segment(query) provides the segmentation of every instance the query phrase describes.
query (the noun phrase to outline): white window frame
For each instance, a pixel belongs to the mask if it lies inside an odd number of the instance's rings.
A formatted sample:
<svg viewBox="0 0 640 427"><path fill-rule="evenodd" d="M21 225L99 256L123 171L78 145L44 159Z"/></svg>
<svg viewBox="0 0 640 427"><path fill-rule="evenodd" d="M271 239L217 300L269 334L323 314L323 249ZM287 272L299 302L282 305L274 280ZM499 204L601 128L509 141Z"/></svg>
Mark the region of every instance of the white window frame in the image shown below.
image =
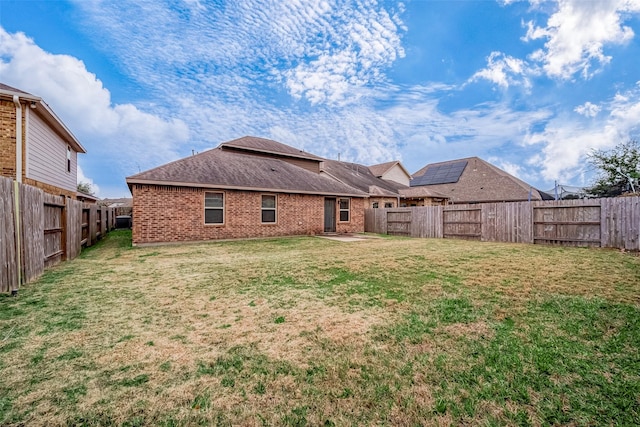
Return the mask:
<svg viewBox="0 0 640 427"><path fill-rule="evenodd" d="M226 214L225 210L226 200L226 196L224 192L216 191L205 191L204 194L203 204L204 206L204 224L208 226L221 226L225 224L225 220ZM206 202L207 194L218 194L222 196L222 207L207 207ZM222 222L207 222L206 217L206 210L218 210L222 211Z"/></svg>
<svg viewBox="0 0 640 427"><path fill-rule="evenodd" d="M278 199L276 194L270 194L261 194L260 200L261 202L261 224L266 224L268 225L277 224L278 216L277 211L278 203ZM265 196L273 197L274 203L274 208L264 208L263 201ZM263 213L266 211L274 211L274 221L264 221Z"/></svg>
<svg viewBox="0 0 640 427"><path fill-rule="evenodd" d="M338 216L339 222L350 222L350 213L351 199L349 198L339 198L338 201ZM342 215L343 211L347 213L347 220L342 220ZM347 203L347 207L346 209L342 208L342 201L346 201Z"/></svg>

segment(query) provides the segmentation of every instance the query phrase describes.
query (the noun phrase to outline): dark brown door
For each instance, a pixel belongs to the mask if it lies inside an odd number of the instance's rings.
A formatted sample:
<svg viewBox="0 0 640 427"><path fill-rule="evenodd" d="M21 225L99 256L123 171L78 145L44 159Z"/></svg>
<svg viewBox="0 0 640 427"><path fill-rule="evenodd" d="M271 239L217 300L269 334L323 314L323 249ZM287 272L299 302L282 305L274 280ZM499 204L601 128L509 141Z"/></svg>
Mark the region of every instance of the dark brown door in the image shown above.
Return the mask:
<svg viewBox="0 0 640 427"><path fill-rule="evenodd" d="M336 232L336 198L325 198L324 213L324 232Z"/></svg>

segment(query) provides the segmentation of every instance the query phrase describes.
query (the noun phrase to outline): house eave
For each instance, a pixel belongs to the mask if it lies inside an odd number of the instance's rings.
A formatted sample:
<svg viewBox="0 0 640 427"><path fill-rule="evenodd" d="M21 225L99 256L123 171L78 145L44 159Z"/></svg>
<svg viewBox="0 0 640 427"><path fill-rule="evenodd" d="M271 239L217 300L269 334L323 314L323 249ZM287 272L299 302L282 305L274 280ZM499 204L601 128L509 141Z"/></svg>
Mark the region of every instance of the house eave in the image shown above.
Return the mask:
<svg viewBox="0 0 640 427"><path fill-rule="evenodd" d="M45 121L64 137L77 153L86 153L86 150L79 141L46 103L39 97L23 92L15 91L4 89L0 89L0 96L12 99L15 95L21 100L35 103L37 112L43 117Z"/></svg>
<svg viewBox="0 0 640 427"><path fill-rule="evenodd" d="M362 193L341 193L321 191L315 191L277 188L259 187L240 186L213 184L170 181L147 180L141 179L128 179L127 177L126 181L131 191L131 185L137 184L180 187L199 188L205 188L227 190L249 191L260 192L295 194L304 194L326 196L338 196L360 198L365 198L370 197L366 194Z"/></svg>

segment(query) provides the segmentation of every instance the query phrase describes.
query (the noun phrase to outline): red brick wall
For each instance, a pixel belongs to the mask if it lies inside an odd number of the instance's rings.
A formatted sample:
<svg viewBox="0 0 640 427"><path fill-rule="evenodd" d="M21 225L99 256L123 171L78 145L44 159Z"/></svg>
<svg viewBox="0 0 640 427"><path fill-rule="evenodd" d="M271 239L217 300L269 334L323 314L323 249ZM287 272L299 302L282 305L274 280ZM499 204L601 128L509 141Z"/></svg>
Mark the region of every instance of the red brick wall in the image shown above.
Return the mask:
<svg viewBox="0 0 640 427"><path fill-rule="evenodd" d="M261 224L261 195L267 193L241 191L145 185L133 185L133 244L261 237L322 234L324 229L324 196L292 194L277 194L277 219L275 224ZM224 225L204 224L204 191L224 192ZM352 198L350 222L337 222L337 232L364 232L364 198Z"/></svg>
<svg viewBox="0 0 640 427"><path fill-rule="evenodd" d="M0 175L10 178L16 179L16 108L13 102L2 100L0 104Z"/></svg>

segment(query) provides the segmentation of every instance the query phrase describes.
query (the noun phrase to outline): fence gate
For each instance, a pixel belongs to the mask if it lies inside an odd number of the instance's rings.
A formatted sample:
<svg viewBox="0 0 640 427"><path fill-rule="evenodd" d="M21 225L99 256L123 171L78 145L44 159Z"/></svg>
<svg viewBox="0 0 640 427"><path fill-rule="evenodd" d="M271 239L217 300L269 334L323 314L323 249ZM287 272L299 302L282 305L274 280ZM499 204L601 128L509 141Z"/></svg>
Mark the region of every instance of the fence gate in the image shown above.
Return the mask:
<svg viewBox="0 0 640 427"><path fill-rule="evenodd" d="M534 230L534 243L552 244L561 244L569 246L601 246L601 206L596 204L588 205L584 204L572 206L535 206L533 210Z"/></svg>
<svg viewBox="0 0 640 427"><path fill-rule="evenodd" d="M454 238L470 240L481 240L482 234L482 210L480 206L475 207L459 207L445 208L443 212L443 238Z"/></svg>
<svg viewBox="0 0 640 427"><path fill-rule="evenodd" d="M387 234L391 235L410 236L411 232L412 212L410 211L397 211L393 212L387 212Z"/></svg>

